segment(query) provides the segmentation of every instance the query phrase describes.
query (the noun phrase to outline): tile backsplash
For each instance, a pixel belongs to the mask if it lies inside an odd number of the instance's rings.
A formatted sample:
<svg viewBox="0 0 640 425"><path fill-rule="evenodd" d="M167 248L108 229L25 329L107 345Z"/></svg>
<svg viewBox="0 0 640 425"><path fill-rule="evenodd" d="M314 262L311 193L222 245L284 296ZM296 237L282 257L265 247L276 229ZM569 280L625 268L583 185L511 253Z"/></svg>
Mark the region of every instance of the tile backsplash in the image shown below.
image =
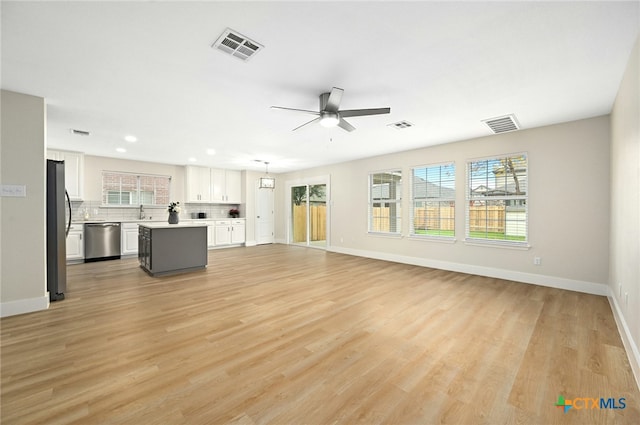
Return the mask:
<svg viewBox="0 0 640 425"><path fill-rule="evenodd" d="M103 207L101 201L72 201L72 221L79 221L91 220L122 221L135 220L139 219L140 212L139 208L135 208ZM244 217L243 206L238 204L181 204L181 209L180 218L184 220L193 218L198 219L198 213L205 213L207 218L216 219L225 218L229 217L229 210L233 208L240 210L240 217ZM168 212L166 207L159 208L145 207L144 212L146 219L161 221L168 218Z"/></svg>

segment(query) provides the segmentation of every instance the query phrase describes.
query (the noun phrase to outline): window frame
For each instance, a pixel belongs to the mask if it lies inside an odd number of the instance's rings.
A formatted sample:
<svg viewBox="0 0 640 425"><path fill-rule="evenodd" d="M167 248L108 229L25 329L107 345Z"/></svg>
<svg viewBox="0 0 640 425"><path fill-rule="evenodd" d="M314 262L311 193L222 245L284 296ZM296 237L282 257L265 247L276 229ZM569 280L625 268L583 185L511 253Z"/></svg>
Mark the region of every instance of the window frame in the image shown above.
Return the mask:
<svg viewBox="0 0 640 425"><path fill-rule="evenodd" d="M147 208L166 208L170 201L172 192L172 176L168 175L152 174L141 173L121 171L102 170L101 175L101 207L110 208L139 208L140 204ZM154 188L154 192L143 190L143 186L141 183L141 179L146 177L166 179L167 189L168 193L167 198L168 202L157 203L157 193ZM107 203L110 197L109 194L121 194L128 193L131 203L127 204L119 203ZM116 189L105 186L105 174L117 175L120 179L120 188ZM134 176L136 180L135 188L122 190L122 178ZM149 193L152 193L154 203L141 203L137 202L133 203L134 201L147 200ZM122 195L120 199L122 202Z"/></svg>
<svg viewBox="0 0 640 425"><path fill-rule="evenodd" d="M455 161L443 162L412 166L410 169L410 181L411 179L410 189L409 228L409 236L412 238L439 241L455 242L456 238L456 198L457 194L456 187L457 167ZM453 234L449 236L447 235L433 235L416 233L415 228L415 211L417 202L447 202L452 204L453 214ZM442 196L429 199L425 191L425 199L416 200L415 195L415 170L424 170L426 175L429 169L436 169L440 167L441 171L443 167L453 167L453 194L450 196ZM442 217L437 219L441 221ZM442 178L439 182L442 183Z"/></svg>
<svg viewBox="0 0 640 425"><path fill-rule="evenodd" d="M403 177L403 169L399 167L397 168L393 168L369 172L367 185L368 191L368 216L367 231L369 235L402 236L402 215L403 189L402 185ZM383 202L383 198L374 199L373 194L373 181L375 175L390 174L395 173L400 175L400 185L399 190L396 191L396 199L386 198ZM382 231L373 229L373 224L376 218L373 216L374 206L375 203L385 203L394 204L396 209L395 218L396 222L395 231ZM389 215L389 226L391 229L391 215Z"/></svg>
<svg viewBox="0 0 640 425"><path fill-rule="evenodd" d="M529 249L529 202L530 160L528 152L511 153L501 154L478 158L468 159L466 162L465 173L465 243L473 245L475 244L479 245L523 249ZM514 240L506 239L508 224L506 206L505 204L505 239L472 237L470 234L470 216L471 202L483 199L490 201L501 201L505 202L516 201L521 201L524 209L524 240ZM471 169L473 163L482 162L500 161L509 158L520 157L524 157L526 166L525 175L525 189L523 194L519 195L494 195L484 198L471 196L472 191L478 188L471 188L472 178ZM491 172L487 170L487 175Z"/></svg>

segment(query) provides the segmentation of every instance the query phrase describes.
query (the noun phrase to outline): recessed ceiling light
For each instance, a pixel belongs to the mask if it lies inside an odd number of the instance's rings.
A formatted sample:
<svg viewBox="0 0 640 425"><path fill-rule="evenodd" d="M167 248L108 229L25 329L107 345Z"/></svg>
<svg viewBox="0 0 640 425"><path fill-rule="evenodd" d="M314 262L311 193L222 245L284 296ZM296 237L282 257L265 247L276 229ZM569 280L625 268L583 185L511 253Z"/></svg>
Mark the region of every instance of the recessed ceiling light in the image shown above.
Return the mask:
<svg viewBox="0 0 640 425"><path fill-rule="evenodd" d="M216 153L215 149L207 149L206 152L209 155L215 155Z"/></svg>
<svg viewBox="0 0 640 425"><path fill-rule="evenodd" d="M121 153L125 153L126 151L126 149L124 148L116 148L116 151Z"/></svg>
<svg viewBox="0 0 640 425"><path fill-rule="evenodd" d="M196 162L197 160L196 158L192 157L188 158L188 161L191 162Z"/></svg>
<svg viewBox="0 0 640 425"><path fill-rule="evenodd" d="M133 143L137 142L137 138L135 136L131 135L126 135L124 139L128 142Z"/></svg>

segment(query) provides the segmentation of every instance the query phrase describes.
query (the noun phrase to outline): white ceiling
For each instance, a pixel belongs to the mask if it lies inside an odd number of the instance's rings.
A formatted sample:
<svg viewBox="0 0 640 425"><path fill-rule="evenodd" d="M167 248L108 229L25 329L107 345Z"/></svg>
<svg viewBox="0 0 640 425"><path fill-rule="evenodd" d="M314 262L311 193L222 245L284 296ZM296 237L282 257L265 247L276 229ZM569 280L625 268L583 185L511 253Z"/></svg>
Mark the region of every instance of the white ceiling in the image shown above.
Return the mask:
<svg viewBox="0 0 640 425"><path fill-rule="evenodd" d="M283 172L492 134L480 120L513 113L524 129L606 114L610 111L631 50L639 34L639 2L354 2L2 2L2 88L47 98L48 110L48 147L81 151L88 154L175 164L191 163L217 167L264 170L256 160L270 161L269 171ZM316 110L319 95L335 86L345 89L341 109L392 107L389 115L348 118L358 130L349 133L339 128L327 129L316 124L290 131L314 116L269 108L273 105ZM210 47L228 26L266 47L246 63ZM399 131L386 125L404 119L416 126ZM72 128L92 132L88 138L70 134ZM123 140L129 133L139 138L135 144ZM215 149L216 155L206 155L206 149Z"/></svg>

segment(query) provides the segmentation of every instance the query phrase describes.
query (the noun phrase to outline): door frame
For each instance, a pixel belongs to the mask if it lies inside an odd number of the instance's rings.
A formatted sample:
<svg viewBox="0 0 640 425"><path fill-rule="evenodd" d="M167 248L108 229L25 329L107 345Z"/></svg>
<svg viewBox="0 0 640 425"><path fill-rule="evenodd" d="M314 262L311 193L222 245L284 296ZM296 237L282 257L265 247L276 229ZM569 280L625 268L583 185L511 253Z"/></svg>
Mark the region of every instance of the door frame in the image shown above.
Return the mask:
<svg viewBox="0 0 640 425"><path fill-rule="evenodd" d="M285 203L284 205L286 213L286 243L302 246L298 244L294 244L292 240L293 236L293 231L292 227L293 223L291 203L292 205L291 193L292 187L307 185L326 185L326 240L325 247L319 247L307 244L307 247L319 249L326 249L331 245L330 240L331 230L330 226L331 220L331 207L332 203L331 198L330 175L326 175L290 180L285 181Z"/></svg>

